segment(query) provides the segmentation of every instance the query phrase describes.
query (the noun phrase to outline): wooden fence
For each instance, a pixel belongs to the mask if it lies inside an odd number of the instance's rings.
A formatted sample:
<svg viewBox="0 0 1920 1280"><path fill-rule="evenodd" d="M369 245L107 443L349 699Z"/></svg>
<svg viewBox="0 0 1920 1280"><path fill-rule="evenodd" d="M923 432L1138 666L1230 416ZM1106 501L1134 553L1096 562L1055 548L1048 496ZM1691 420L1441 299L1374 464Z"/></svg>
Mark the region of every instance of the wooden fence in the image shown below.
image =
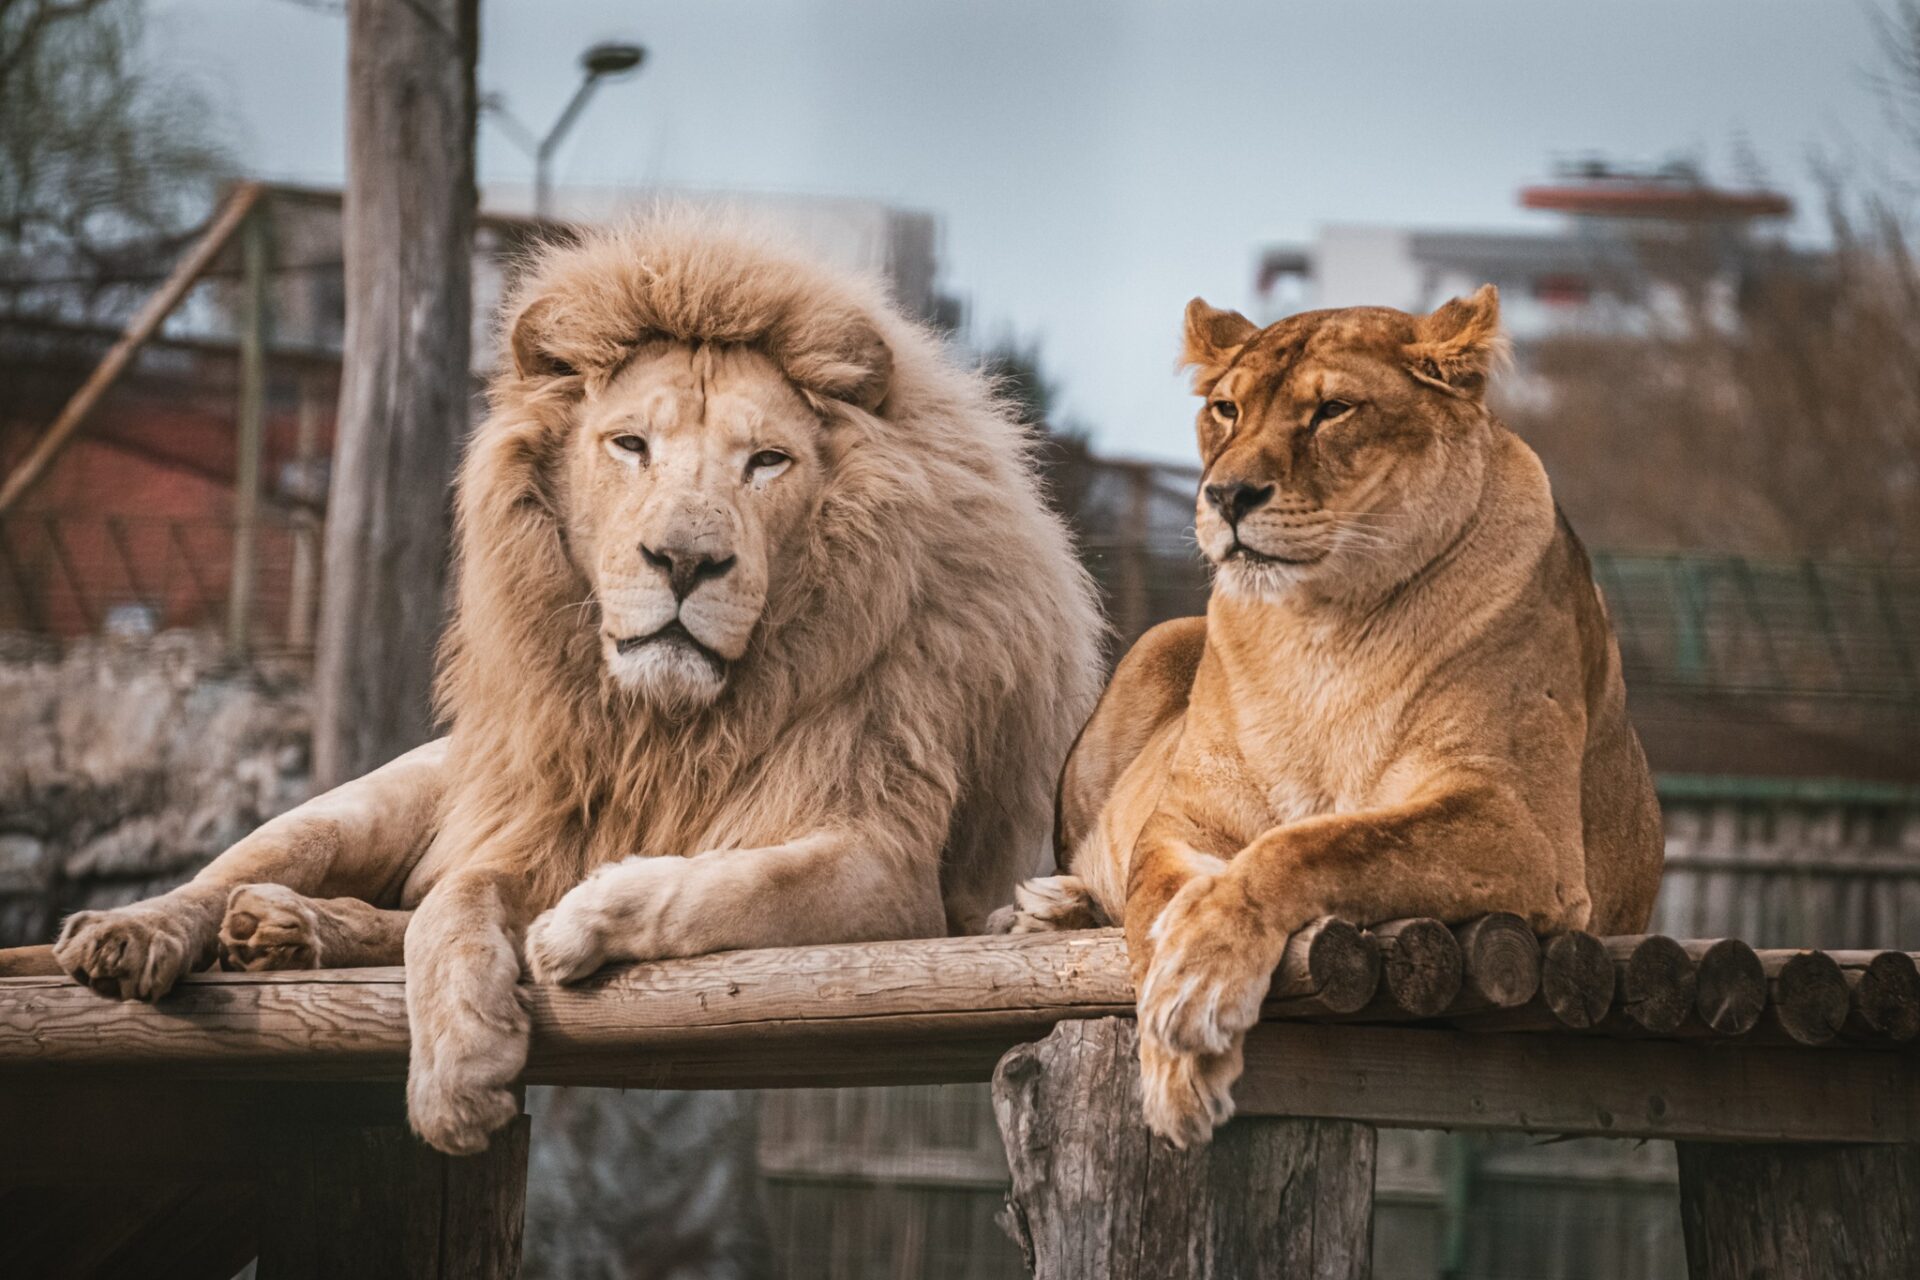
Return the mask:
<svg viewBox="0 0 1920 1280"><path fill-rule="evenodd" d="M577 987L524 989L535 1028L529 1082L676 1088L834 1086L996 1079L995 1102L1012 1169L1010 1220L1037 1275L1267 1275L1306 1260L1320 1276L1368 1274L1377 1126L1670 1138L1681 1142L1681 1203L1693 1276L1828 1275L1840 1250L1851 1276L1920 1274L1920 1209L1902 1189L1920 1176L1920 975L1907 952L1756 951L1742 942L1564 936L1537 941L1509 916L1462 927L1406 921L1368 931L1324 921L1291 944L1248 1045L1237 1118L1207 1147L1183 1154L1147 1137L1137 1118L1125 949L1115 931L742 952L633 966ZM0 1274L108 1274L137 1257L150 1275L225 1274L257 1253L262 1274L507 1275L517 1263L525 1119L480 1159L442 1160L400 1128L398 1086L408 1050L402 970L196 976L158 1006L111 1003L51 972L43 950L0 954L0 982L0 1205L18 1226L0 1238Z"/></svg>

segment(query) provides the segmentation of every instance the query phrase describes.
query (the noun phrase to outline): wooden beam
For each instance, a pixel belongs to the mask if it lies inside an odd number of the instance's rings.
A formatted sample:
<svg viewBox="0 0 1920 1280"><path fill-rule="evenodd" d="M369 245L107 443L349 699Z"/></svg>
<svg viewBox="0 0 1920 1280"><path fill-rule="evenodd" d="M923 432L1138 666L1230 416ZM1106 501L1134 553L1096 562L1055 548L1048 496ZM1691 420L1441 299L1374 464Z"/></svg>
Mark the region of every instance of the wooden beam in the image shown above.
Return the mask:
<svg viewBox="0 0 1920 1280"><path fill-rule="evenodd" d="M983 1081L1007 1048L1043 1037L1060 1021L1131 1014L1133 1003L1123 942L1116 930L736 952L636 965L574 987L526 986L534 1032L527 1081L619 1087L716 1088ZM1521 1008L1472 1013L1473 1028L1350 1024L1382 1010L1261 1024L1250 1039L1243 1107L1273 1113L1339 1117L1393 1125L1767 1141L1920 1141L1920 1057L1887 1038L1862 1044L1844 1036L1820 1048L1762 1043L1756 1035L1659 1042L1615 1013L1602 1028L1568 1033L1537 998ZM19 1081L90 1067L137 1079L383 1080L402 1077L408 1052L403 970L373 969L312 973L195 975L158 1006L110 1002L60 976L0 979L0 1080Z"/></svg>
<svg viewBox="0 0 1920 1280"><path fill-rule="evenodd" d="M270 245L265 210L249 213L241 229L243 272L238 401L236 409L236 457L233 496L233 535L226 638L228 651L239 656L249 649L254 593L267 377L265 355L270 321L268 279Z"/></svg>
<svg viewBox="0 0 1920 1280"><path fill-rule="evenodd" d="M262 193L259 184L238 183L205 231L128 324L125 330L28 454L0 486L0 515L9 510L40 476L78 430L145 343L179 304L246 218Z"/></svg>

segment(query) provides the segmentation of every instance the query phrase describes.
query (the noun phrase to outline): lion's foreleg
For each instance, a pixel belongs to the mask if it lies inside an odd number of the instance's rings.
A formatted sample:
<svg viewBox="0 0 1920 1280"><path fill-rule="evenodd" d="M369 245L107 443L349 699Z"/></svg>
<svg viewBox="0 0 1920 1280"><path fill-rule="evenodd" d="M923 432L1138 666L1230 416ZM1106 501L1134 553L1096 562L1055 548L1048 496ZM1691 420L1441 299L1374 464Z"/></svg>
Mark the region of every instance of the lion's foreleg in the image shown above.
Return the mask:
<svg viewBox="0 0 1920 1280"><path fill-rule="evenodd" d="M114 910L81 912L67 919L54 949L55 959L79 981L111 997L151 999L164 995L182 974L211 964L231 893L239 886L259 883L283 885L299 892L374 898L395 888L431 837L444 784L445 739L422 747L273 819L220 855L187 884L157 898Z"/></svg>
<svg viewBox="0 0 1920 1280"><path fill-rule="evenodd" d="M518 1114L518 1104L510 1089L525 1065L531 1026L517 992L520 969L516 937L525 916L518 877L481 864L454 871L428 891L405 934L406 990L411 1033L408 1091L409 1116L414 1130L434 1147L450 1154L471 1154L484 1149L491 1134Z"/></svg>
<svg viewBox="0 0 1920 1280"><path fill-rule="evenodd" d="M715 850L692 857L633 858L601 869L571 891L528 930L527 954L530 970L538 981L572 981L608 963L700 954L719 950L839 943L944 935L945 924L935 865L919 865L889 841L834 830L759 849Z"/></svg>

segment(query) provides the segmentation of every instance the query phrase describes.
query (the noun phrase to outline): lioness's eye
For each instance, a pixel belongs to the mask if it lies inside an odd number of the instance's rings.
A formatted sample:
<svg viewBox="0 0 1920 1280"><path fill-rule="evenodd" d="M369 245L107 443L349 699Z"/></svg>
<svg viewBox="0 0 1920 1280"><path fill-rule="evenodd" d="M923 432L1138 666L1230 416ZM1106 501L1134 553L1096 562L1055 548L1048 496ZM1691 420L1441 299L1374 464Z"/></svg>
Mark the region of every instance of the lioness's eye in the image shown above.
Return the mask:
<svg viewBox="0 0 1920 1280"><path fill-rule="evenodd" d="M1313 415L1310 426L1316 427L1326 422L1344 415L1353 409L1353 404L1338 400L1329 400L1320 404Z"/></svg>
<svg viewBox="0 0 1920 1280"><path fill-rule="evenodd" d="M1238 412L1237 406L1230 401L1224 400L1217 400L1211 403L1212 412L1224 422L1233 422L1237 420Z"/></svg>
<svg viewBox="0 0 1920 1280"><path fill-rule="evenodd" d="M648 445L644 438L631 434L624 434L613 437L609 443L616 449L636 456L644 461L648 454Z"/></svg>
<svg viewBox="0 0 1920 1280"><path fill-rule="evenodd" d="M748 464L749 473L782 467L791 461L790 456L778 450L767 449L756 452L750 458Z"/></svg>

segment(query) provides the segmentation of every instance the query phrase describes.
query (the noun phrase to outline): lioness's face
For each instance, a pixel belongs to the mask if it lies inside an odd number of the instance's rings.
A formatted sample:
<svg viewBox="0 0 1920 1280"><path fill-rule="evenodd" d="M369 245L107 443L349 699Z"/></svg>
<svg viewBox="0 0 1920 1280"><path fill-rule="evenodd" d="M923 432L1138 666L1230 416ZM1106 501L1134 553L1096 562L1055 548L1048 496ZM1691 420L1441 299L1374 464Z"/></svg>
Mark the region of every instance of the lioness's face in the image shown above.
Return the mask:
<svg viewBox="0 0 1920 1280"><path fill-rule="evenodd" d="M1237 313L1214 310L1198 299L1189 307L1186 362L1196 367L1195 389L1204 399L1196 424L1205 470L1197 503L1196 530L1201 550L1217 568L1219 587L1236 595L1271 598L1308 583L1329 591L1403 581L1439 553L1468 521L1478 501L1491 425L1482 397L1488 361L1497 340L1497 300L1491 289L1421 318L1381 307L1303 313L1259 330Z"/></svg>
<svg viewBox="0 0 1920 1280"><path fill-rule="evenodd" d="M731 666L743 656L782 567L782 549L821 491L823 463L820 420L770 359L748 349L661 342L637 355L602 391L588 393L580 407L565 466L567 538L576 561L591 577L606 668L616 682L662 710L684 712L710 705L725 687Z"/></svg>

